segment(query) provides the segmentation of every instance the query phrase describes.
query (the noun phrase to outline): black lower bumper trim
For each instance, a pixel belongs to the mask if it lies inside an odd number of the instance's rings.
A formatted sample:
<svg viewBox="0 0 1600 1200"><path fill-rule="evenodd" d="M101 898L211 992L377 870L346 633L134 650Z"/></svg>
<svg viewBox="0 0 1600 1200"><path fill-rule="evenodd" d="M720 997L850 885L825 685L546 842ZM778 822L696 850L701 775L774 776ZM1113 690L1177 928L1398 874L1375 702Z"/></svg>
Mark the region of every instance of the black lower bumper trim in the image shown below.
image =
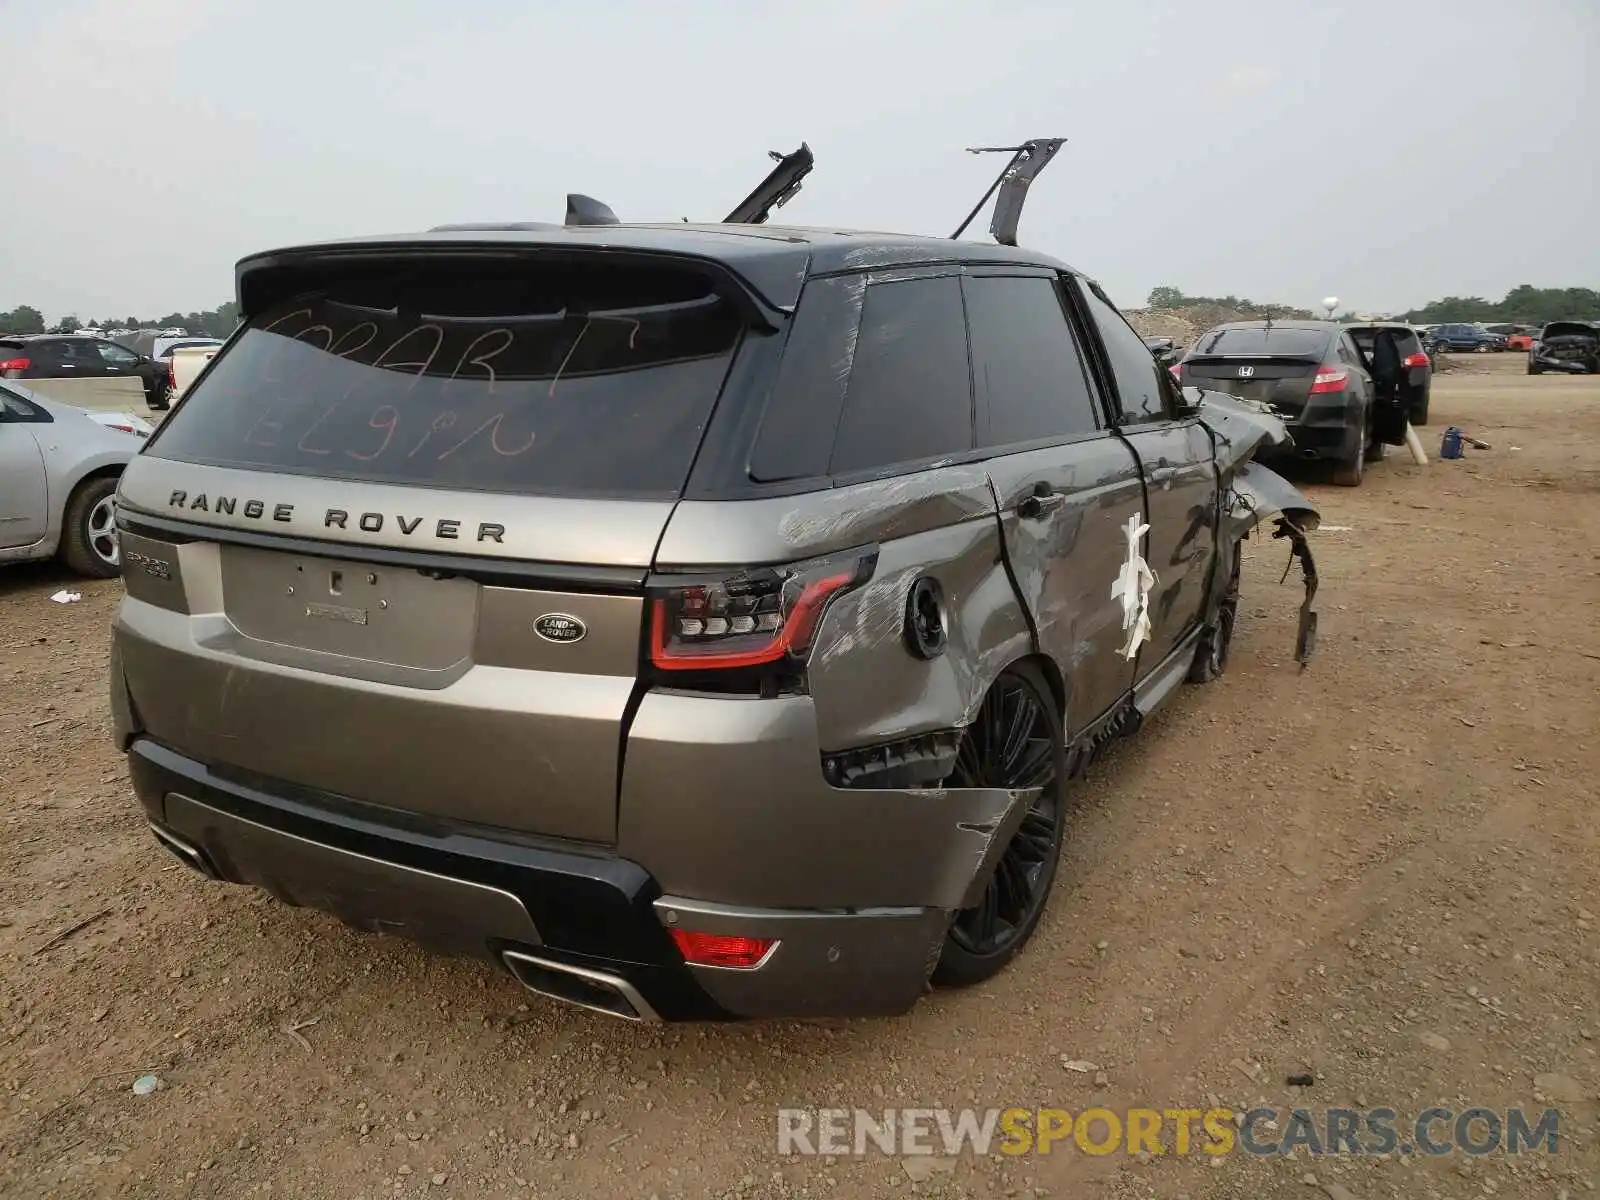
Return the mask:
<svg viewBox="0 0 1600 1200"><path fill-rule="evenodd" d="M438 822L419 823L396 813L394 822L374 820L380 810L274 781L240 782L144 737L129 746L130 775L141 803L158 831L169 827L167 797L175 794L257 826L378 861L501 890L518 898L531 917L540 938L536 953L548 959L619 978L645 998L654 1013L667 1020L726 1019L730 1016L699 986L659 922L652 905L662 890L640 865L613 855L568 852L486 837L485 831ZM489 958L504 966L502 954L517 945L462 943L453 952ZM229 877L221 863L215 873Z"/></svg>

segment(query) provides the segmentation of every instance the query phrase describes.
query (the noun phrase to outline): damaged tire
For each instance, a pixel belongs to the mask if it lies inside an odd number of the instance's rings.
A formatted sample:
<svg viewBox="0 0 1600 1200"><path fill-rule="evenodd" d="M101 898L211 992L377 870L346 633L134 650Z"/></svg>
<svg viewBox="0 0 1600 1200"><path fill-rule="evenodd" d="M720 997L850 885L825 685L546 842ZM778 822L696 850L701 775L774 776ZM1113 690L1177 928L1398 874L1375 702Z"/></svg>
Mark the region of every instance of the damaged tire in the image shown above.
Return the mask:
<svg viewBox="0 0 1600 1200"><path fill-rule="evenodd" d="M1001 856L977 906L955 913L931 979L938 986L967 986L987 980L1004 968L1032 935L1044 911L1057 868L1064 831L1065 740L1062 715L1053 692L1037 667L1024 662L1007 669L993 685L960 744L955 769L945 784L952 787L1041 788L1040 793Z"/></svg>
<svg viewBox="0 0 1600 1200"><path fill-rule="evenodd" d="M1215 620L1202 630L1188 676L1190 683L1205 683L1213 681L1225 672L1237 618L1241 573L1241 564L1236 547L1234 561L1227 587L1220 600Z"/></svg>

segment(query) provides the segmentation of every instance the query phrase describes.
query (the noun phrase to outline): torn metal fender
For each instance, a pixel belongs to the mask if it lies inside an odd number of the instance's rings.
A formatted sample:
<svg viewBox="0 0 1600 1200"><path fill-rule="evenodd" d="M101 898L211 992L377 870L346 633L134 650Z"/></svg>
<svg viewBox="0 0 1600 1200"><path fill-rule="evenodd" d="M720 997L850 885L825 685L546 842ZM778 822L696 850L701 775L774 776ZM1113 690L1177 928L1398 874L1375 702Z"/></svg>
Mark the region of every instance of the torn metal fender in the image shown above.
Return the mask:
<svg viewBox="0 0 1600 1200"><path fill-rule="evenodd" d="M1306 535L1320 525L1320 512L1302 492L1279 474L1254 461L1244 462L1233 472L1224 493L1223 536L1219 537L1219 578L1228 578L1221 571L1231 573L1240 542L1265 521L1273 522L1273 537L1290 540L1291 557L1283 577L1297 558L1301 564L1304 596L1300 609L1295 658L1303 670L1315 648L1317 616L1312 606L1318 585L1315 563Z"/></svg>
<svg viewBox="0 0 1600 1200"><path fill-rule="evenodd" d="M1281 417L1268 405L1215 390L1185 387L1185 396L1199 411L1200 420L1214 436L1217 463L1225 479L1235 467L1249 460L1258 449L1279 447L1292 444L1293 438Z"/></svg>
<svg viewBox="0 0 1600 1200"><path fill-rule="evenodd" d="M970 839L984 839L982 846L959 903L955 907L963 910L975 907L980 903L1002 855L1008 847L1027 813L1038 801L1041 788L1022 790L972 789L973 802L990 805L990 812L981 819L958 823L958 831ZM961 864L953 862L951 871L954 878L960 878Z"/></svg>
<svg viewBox="0 0 1600 1200"><path fill-rule="evenodd" d="M1320 511L1302 492L1282 476L1258 462L1250 461L1238 466L1227 479L1225 495L1224 532L1239 540L1264 521L1287 518L1303 533L1314 532L1320 524Z"/></svg>

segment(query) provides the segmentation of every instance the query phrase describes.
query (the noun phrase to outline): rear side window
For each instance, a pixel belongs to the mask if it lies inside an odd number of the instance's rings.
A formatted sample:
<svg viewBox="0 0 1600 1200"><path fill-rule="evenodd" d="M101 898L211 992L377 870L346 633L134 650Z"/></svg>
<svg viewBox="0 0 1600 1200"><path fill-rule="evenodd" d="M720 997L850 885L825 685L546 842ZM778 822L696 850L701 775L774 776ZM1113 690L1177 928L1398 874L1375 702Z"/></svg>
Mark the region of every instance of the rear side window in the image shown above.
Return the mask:
<svg viewBox="0 0 1600 1200"><path fill-rule="evenodd" d="M864 284L862 275L813 278L805 284L782 355L773 389L764 409L759 434L750 459L750 476L756 481L767 482L827 475L859 330Z"/></svg>
<svg viewBox="0 0 1600 1200"><path fill-rule="evenodd" d="M22 423L47 423L51 421L49 415L29 402L6 390L0 388L0 421L8 421Z"/></svg>
<svg viewBox="0 0 1600 1200"><path fill-rule="evenodd" d="M1097 286L1089 283L1084 289L1084 299L1104 345L1115 380L1123 414L1130 421L1158 420L1166 416L1164 387L1158 376L1161 370L1144 341Z"/></svg>
<svg viewBox="0 0 1600 1200"><path fill-rule="evenodd" d="M1329 336L1325 331L1315 329L1251 326L1240 328L1223 328L1210 331L1198 338L1193 351L1194 356L1319 357L1329 349Z"/></svg>
<svg viewBox="0 0 1600 1200"><path fill-rule="evenodd" d="M70 367L80 372L99 369L103 362L96 348L97 344L86 339L59 339L45 344L48 349L47 361L64 368Z"/></svg>
<svg viewBox="0 0 1600 1200"><path fill-rule="evenodd" d="M530 259L508 264L461 263L369 271L315 294L281 304L253 318L148 447L150 455L198 463L348 479L478 491L574 495L675 496L681 492L744 327L740 313L694 270L599 263L538 263Z"/></svg>
<svg viewBox="0 0 1600 1200"><path fill-rule="evenodd" d="M1053 280L1035 277L972 277L965 284L974 381L984 400L980 443L993 448L1095 432L1097 425L1089 382Z"/></svg>
<svg viewBox="0 0 1600 1200"><path fill-rule="evenodd" d="M23 356L29 359L34 373L38 374L59 368L64 359L61 349L62 343L56 340L30 341Z"/></svg>
<svg viewBox="0 0 1600 1200"><path fill-rule="evenodd" d="M973 418L965 323L959 278L949 276L872 284L866 290L845 400L833 449L830 472L840 474L967 452L973 448Z"/></svg>

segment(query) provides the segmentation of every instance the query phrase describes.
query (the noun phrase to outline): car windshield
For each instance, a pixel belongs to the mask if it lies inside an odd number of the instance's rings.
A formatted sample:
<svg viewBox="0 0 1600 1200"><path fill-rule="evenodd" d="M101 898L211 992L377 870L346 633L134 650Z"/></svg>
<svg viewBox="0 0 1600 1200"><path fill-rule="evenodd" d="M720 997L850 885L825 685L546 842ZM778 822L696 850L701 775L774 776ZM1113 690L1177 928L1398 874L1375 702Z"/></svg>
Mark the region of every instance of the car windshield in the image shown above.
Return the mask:
<svg viewBox="0 0 1600 1200"><path fill-rule="evenodd" d="M151 455L199 463L348 479L472 490L571 495L675 496L681 491L744 325L740 314L700 275L683 269L520 265L497 278L442 266L424 274L370 279L282 303L256 316L209 370L151 447Z"/></svg>
<svg viewBox="0 0 1600 1200"><path fill-rule="evenodd" d="M1216 329L1204 335L1196 342L1195 356L1311 357L1322 354L1328 346L1329 336L1325 330L1288 327L1245 326Z"/></svg>

